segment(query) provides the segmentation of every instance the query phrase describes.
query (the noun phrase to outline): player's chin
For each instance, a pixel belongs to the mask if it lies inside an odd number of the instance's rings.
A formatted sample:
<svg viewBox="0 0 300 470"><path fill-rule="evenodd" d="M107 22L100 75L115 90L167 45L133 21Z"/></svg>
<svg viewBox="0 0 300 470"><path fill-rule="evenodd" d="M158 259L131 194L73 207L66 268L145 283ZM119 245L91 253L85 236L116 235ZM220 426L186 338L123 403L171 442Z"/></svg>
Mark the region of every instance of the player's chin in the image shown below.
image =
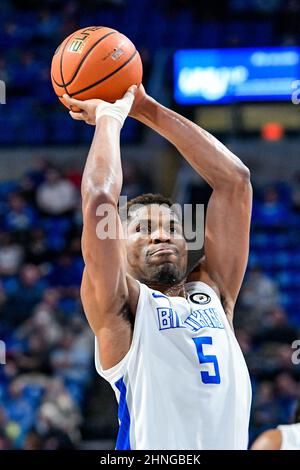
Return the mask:
<svg viewBox="0 0 300 470"><path fill-rule="evenodd" d="M161 260L160 264L152 265L151 274L151 279L157 283L166 284L173 284L181 280L182 278L180 266L178 262L170 262L170 260Z"/></svg>

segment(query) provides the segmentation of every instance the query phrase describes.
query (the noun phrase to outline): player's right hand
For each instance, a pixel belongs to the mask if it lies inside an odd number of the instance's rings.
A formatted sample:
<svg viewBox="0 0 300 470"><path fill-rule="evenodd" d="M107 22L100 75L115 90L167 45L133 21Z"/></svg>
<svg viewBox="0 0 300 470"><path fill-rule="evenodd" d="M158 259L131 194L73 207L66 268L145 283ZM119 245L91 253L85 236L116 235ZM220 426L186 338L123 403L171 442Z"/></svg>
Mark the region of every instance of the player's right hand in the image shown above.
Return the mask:
<svg viewBox="0 0 300 470"><path fill-rule="evenodd" d="M64 93L63 97L65 101L68 105L70 109L69 113L71 117L75 120L80 120L84 121L88 124L95 125L95 121L96 109L98 105L103 101L99 99L95 99L83 100L85 101L75 99ZM77 107L81 111L77 112L72 111L72 107Z"/></svg>
<svg viewBox="0 0 300 470"><path fill-rule="evenodd" d="M80 109L80 112L69 111L71 116L74 120L82 120L91 125L95 125L98 119L104 116L109 116L115 118L122 126L131 109L137 88L134 84L127 91L122 98L118 100L114 103L110 103L99 99L92 99L83 101L72 98L67 95L62 96L71 109L75 106Z"/></svg>

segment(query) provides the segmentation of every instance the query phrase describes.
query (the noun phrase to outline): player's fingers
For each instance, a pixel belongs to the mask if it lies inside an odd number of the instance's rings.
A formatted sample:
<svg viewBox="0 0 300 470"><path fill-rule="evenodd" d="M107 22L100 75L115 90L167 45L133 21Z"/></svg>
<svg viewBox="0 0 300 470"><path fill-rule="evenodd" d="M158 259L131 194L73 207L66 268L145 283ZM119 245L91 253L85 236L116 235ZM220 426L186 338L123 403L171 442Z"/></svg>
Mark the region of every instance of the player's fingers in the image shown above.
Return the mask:
<svg viewBox="0 0 300 470"><path fill-rule="evenodd" d="M127 100L125 99L133 100L135 96L136 90L137 92L137 86L135 85L131 85L133 86L130 86L121 99L122 100Z"/></svg>
<svg viewBox="0 0 300 470"><path fill-rule="evenodd" d="M127 94L127 93L131 93L131 94L135 95L136 92L138 87L136 86L138 85L132 85L132 87L131 85L127 91L124 96L128 95Z"/></svg>
<svg viewBox="0 0 300 470"><path fill-rule="evenodd" d="M121 99L122 100L117 100L116 103L120 102L119 103L121 104L129 107L128 112L131 107L134 100L136 91L137 91L137 87L136 85L132 85L126 92Z"/></svg>
<svg viewBox="0 0 300 470"><path fill-rule="evenodd" d="M70 116L75 120L86 120L86 113L82 112L77 112L69 111Z"/></svg>
<svg viewBox="0 0 300 470"><path fill-rule="evenodd" d="M66 102L69 106L76 106L80 108L81 109L85 109L85 105L84 101L78 100L70 97L69 95L65 94L64 93L63 97Z"/></svg>

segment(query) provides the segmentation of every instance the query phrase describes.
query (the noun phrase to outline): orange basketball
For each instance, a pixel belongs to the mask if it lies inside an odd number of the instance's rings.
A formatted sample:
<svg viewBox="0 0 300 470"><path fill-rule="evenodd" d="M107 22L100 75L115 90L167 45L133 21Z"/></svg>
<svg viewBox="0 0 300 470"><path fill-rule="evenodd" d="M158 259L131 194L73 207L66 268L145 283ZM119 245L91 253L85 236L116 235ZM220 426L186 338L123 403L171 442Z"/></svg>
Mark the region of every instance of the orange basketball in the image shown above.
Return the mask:
<svg viewBox="0 0 300 470"><path fill-rule="evenodd" d="M61 96L65 93L72 97L82 100L98 98L109 102L113 102L122 97L128 88L133 84L140 85L142 80L142 64L140 56L134 45L126 36L111 28L93 26L78 30L65 39L57 49L53 57L51 67L51 78L55 92L62 103L68 107Z"/></svg>

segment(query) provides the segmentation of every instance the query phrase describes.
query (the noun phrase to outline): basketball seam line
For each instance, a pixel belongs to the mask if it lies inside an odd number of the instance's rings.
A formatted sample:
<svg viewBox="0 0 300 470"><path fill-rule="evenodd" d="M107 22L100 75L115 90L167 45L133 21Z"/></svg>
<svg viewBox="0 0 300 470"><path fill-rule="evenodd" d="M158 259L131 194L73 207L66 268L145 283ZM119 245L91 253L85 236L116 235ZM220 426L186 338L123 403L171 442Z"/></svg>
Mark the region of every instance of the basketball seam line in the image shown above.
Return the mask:
<svg viewBox="0 0 300 470"><path fill-rule="evenodd" d="M131 57L123 64L117 69L105 77L98 81L92 84L87 87L70 94L68 95L71 97L75 96L101 83L109 78L119 71L124 67L136 56L137 52L137 50L135 50L135 51Z"/></svg>
<svg viewBox="0 0 300 470"><path fill-rule="evenodd" d="M66 94L68 94L68 93L64 80L62 67L63 55L65 49L68 43L71 38L65 43L65 44L60 57L60 69L61 77Z"/></svg>
<svg viewBox="0 0 300 470"><path fill-rule="evenodd" d="M63 85L58 83L52 75L52 77L54 81L57 86L62 87L69 86L77 75L83 64L85 60L92 50L103 40L107 37L111 35L116 33L116 31L108 33L101 38L90 48L86 54L82 59L77 68L77 69L69 82L63 84Z"/></svg>

